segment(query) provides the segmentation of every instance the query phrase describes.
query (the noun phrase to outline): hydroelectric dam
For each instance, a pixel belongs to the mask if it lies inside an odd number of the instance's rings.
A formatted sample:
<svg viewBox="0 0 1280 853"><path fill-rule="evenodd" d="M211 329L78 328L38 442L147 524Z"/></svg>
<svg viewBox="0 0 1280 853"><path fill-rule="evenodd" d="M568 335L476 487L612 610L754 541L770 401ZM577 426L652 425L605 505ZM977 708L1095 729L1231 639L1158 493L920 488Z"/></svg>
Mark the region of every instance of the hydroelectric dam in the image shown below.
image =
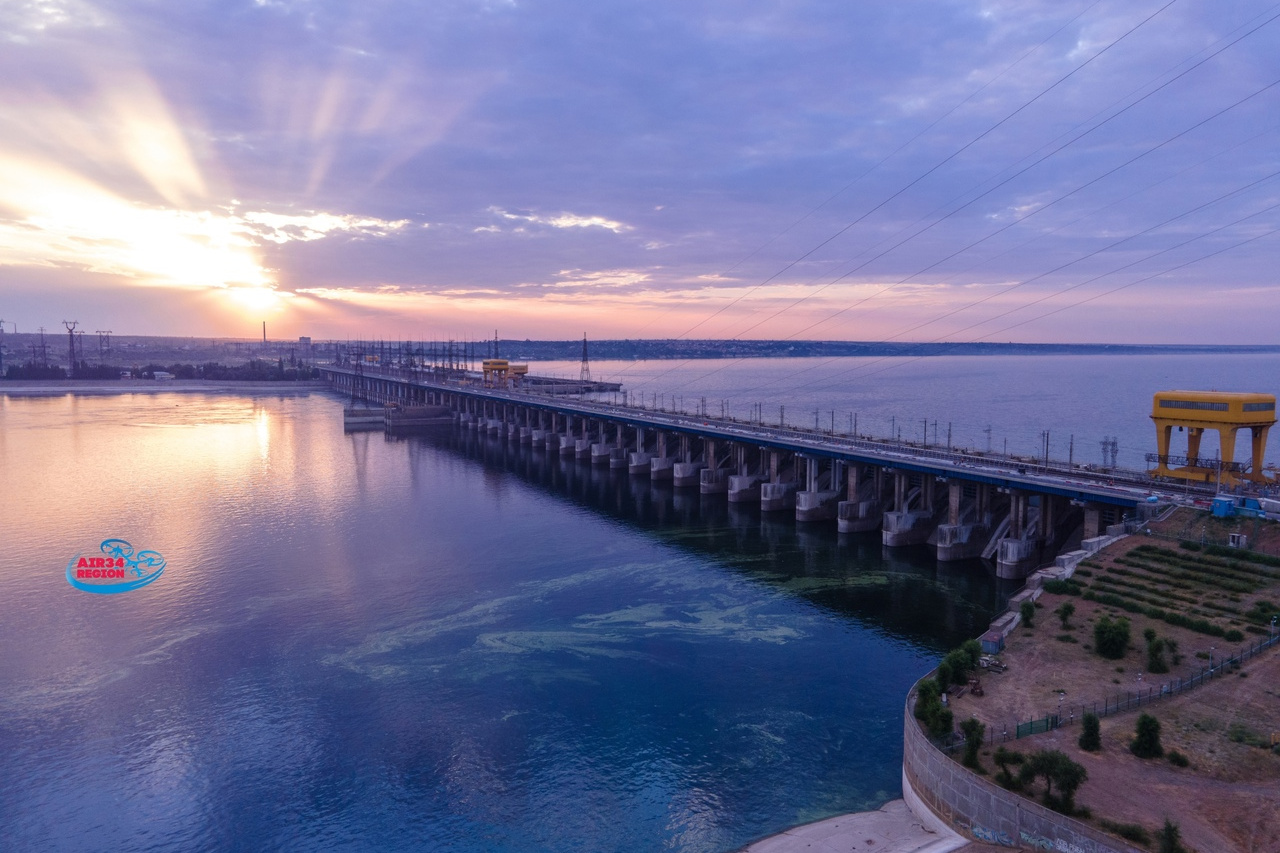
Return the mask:
<svg viewBox="0 0 1280 853"><path fill-rule="evenodd" d="M475 374L369 365L324 365L318 369L337 392L379 407L347 412L377 429L452 422L502 439L688 489L736 503L756 503L764 513L793 513L797 523L835 522L840 532L881 532L884 546L929 545L941 561L992 559L1001 578L1021 578L1065 552L1082 549L1153 511L1152 482L1146 472L1085 467L1046 458L1035 460L817 429L807 429L568 397L572 382L548 389L487 387ZM621 386L593 383L576 391L616 392Z"/></svg>

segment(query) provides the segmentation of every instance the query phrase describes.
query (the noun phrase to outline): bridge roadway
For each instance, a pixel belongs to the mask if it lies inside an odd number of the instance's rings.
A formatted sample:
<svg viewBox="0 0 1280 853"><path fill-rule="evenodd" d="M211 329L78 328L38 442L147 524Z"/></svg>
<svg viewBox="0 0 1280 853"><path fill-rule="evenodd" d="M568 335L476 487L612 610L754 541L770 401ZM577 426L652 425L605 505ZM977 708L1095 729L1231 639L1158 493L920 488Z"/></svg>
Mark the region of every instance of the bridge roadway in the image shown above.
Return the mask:
<svg viewBox="0 0 1280 853"><path fill-rule="evenodd" d="M337 389L350 393L362 384L366 395L385 403L442 405L473 427L502 431L529 444L535 422L542 427L539 442L585 458L584 443L594 459L610 452L631 457L631 473L649 473L650 458L666 458L668 437L678 439L686 470L684 482L676 475L676 485L689 485L688 472L700 477L703 493L729 491L729 501L741 500L744 487L752 500L761 490L762 509L797 508L798 521L839 517L841 530L882 530L886 545L935 543L941 560L996 555L1001 576L1020 576L1049 561L1065 546L1097 536L1148 501L1154 485L1145 472L1123 470L1095 471L1056 461L1038 461L812 430L629 406L427 380L415 371L373 368L360 371L326 365L320 370ZM671 477L670 465L661 471L653 465L654 480ZM785 504L770 505L770 493ZM1072 526L1074 534L1054 529ZM1165 492L1161 502L1175 499Z"/></svg>

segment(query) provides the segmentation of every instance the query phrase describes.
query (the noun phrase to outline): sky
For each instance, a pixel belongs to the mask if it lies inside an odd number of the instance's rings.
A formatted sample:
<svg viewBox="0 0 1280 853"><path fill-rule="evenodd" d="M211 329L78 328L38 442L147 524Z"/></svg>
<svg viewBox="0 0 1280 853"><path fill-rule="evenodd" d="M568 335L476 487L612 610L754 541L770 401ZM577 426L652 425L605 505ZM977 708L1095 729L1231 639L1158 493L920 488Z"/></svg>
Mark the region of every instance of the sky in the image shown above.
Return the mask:
<svg viewBox="0 0 1280 853"><path fill-rule="evenodd" d="M1280 310L1280 4L1231 0L785 0L420 1L240 0L0 0L0 315L7 331L59 330L64 319L118 333L258 337L265 321L270 337L460 339L693 338L1274 344Z"/></svg>

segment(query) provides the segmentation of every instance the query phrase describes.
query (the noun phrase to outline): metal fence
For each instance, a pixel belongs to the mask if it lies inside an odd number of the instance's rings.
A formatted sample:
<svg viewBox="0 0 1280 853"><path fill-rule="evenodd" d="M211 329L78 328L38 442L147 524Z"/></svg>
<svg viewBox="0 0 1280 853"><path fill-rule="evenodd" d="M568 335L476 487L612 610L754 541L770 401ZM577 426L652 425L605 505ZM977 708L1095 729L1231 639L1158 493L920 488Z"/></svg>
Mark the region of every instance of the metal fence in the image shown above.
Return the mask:
<svg viewBox="0 0 1280 853"><path fill-rule="evenodd" d="M1074 724L1086 713L1092 713L1100 717L1131 711L1182 694L1216 678L1234 671L1241 664L1280 642L1280 633L1239 649L1233 654L1220 660L1215 657L1209 665L1186 677L1177 678L1159 685L1115 695L1093 702L1062 704L1055 712L1047 713L1043 717L1015 724L999 726L989 725L986 735L986 743L996 744Z"/></svg>

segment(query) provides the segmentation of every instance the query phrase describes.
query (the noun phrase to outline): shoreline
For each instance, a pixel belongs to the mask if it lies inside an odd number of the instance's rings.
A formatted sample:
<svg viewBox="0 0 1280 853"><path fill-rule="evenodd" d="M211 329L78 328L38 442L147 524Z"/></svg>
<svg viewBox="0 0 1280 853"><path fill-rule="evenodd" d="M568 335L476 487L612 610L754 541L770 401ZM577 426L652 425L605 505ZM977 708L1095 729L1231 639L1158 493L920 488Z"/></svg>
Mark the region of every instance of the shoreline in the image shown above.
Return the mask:
<svg viewBox="0 0 1280 853"><path fill-rule="evenodd" d="M161 380L131 379L125 380L66 379L62 380L0 380L0 395L14 398L53 397L70 395L99 396L140 393L185 393L216 392L288 394L299 394L332 387L323 380L286 381L212 380Z"/></svg>

